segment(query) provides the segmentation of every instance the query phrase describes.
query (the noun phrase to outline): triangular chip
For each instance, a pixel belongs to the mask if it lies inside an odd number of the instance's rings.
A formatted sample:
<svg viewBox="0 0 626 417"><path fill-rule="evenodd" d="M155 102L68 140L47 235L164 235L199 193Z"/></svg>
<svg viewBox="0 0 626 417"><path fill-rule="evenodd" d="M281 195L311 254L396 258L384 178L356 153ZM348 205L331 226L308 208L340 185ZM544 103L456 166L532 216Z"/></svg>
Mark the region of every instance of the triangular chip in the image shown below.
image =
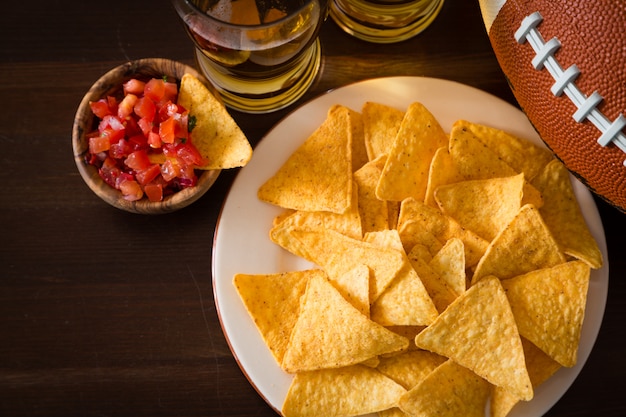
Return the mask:
<svg viewBox="0 0 626 417"><path fill-rule="evenodd" d="M419 277L431 298L436 308L439 313L443 312L457 297L460 294L453 290L440 274L435 271L424 259L421 255L421 245L416 245L408 255L409 260L413 268Z"/></svg>
<svg viewBox="0 0 626 417"><path fill-rule="evenodd" d="M401 201L409 196L423 201L425 197L431 160L438 148L448 145L448 138L436 119L425 106L417 102L411 104L407 110L393 145L388 154L386 163L381 176L376 192L377 197L382 200Z"/></svg>
<svg viewBox="0 0 626 417"><path fill-rule="evenodd" d="M357 265L352 269L334 279L330 280L343 297L358 310L368 318L370 314L369 292L370 284L370 269L365 265Z"/></svg>
<svg viewBox="0 0 626 417"><path fill-rule="evenodd" d="M408 347L408 340L386 329L370 320L347 301L341 295L325 277L311 277L304 295L299 316L293 329L287 350L283 358L282 366L285 371L291 373L329 368L335 368L357 364L381 354L402 351Z"/></svg>
<svg viewBox="0 0 626 417"><path fill-rule="evenodd" d="M300 308L300 299L304 292L310 276L318 276L325 277L325 273L320 270L306 270L300 271L262 275L240 274L235 275L233 283L247 311L254 322L261 335L277 362L281 363L288 344L291 332L296 322Z"/></svg>
<svg viewBox="0 0 626 417"><path fill-rule="evenodd" d="M384 155L364 165L354 173L354 179L358 189L358 209L362 224L363 233L374 231L389 229L389 212L387 202L377 198L375 192L386 158Z"/></svg>
<svg viewBox="0 0 626 417"><path fill-rule="evenodd" d="M541 214L557 242L566 254L586 262L593 268L597 269L601 267L603 263L602 255L597 244L588 227L582 214L569 177L569 173L563 164L557 160L553 160L544 169L531 183L544 195L544 204L540 209Z"/></svg>
<svg viewBox="0 0 626 417"><path fill-rule="evenodd" d="M370 283L370 302L374 301L392 282L404 264L405 253L394 249L383 249L374 244L351 238L331 230L308 231L294 230L292 234L293 238L298 240L312 261L325 270L331 279L336 279L358 265L364 264L368 266L372 273Z"/></svg>
<svg viewBox="0 0 626 417"><path fill-rule="evenodd" d="M329 369L298 373L294 378L288 391L282 407L282 416L287 417L341 417L363 415L384 410L392 407L406 390L389 378L374 369L360 365L356 365L337 369ZM371 395L374 391L378 395Z"/></svg>
<svg viewBox="0 0 626 417"><path fill-rule="evenodd" d="M401 124L405 112L384 104L373 102L365 102L362 107L361 112L363 118L364 134L365 144L369 160L373 160L388 153L392 147Z"/></svg>
<svg viewBox="0 0 626 417"><path fill-rule="evenodd" d="M462 226L474 232L479 236L488 241L492 240L502 228L508 224L518 212L521 206L524 182L523 174L515 175L517 176L465 181L439 187L435 192L435 199L443 213L453 218Z"/></svg>
<svg viewBox="0 0 626 417"><path fill-rule="evenodd" d="M467 180L480 180L485 179L516 176L514 175L520 174L503 160L499 158L497 153L489 148L476 137L468 127L456 124L453 127L450 133L449 152L454 161L456 167L459 174ZM543 203L541 193L529 183L525 180L522 205L532 204L539 208Z"/></svg>
<svg viewBox="0 0 626 417"><path fill-rule="evenodd" d="M561 366L547 355L526 339L521 338L525 356L526 364L529 375L533 388L536 388L553 375ZM519 402L519 399L502 388L501 387L493 386L490 404L490 417L506 417L514 406Z"/></svg>
<svg viewBox="0 0 626 417"><path fill-rule="evenodd" d="M413 350L390 356L381 358L377 368L382 373L395 381L408 390L410 390L423 380L437 367L447 360L447 358L425 350Z"/></svg>
<svg viewBox="0 0 626 417"><path fill-rule="evenodd" d="M195 117L196 123L192 131L192 139L193 143L207 163L199 168L204 170L236 168L246 165L252 157L252 149L248 139L220 101L214 96L202 82L190 74L186 74L182 77L178 99L178 103L189 111L190 116Z"/></svg>
<svg viewBox="0 0 626 417"><path fill-rule="evenodd" d="M349 118L347 112L339 111L339 107L333 107L325 120L296 150L278 170L275 174L264 183L257 192L260 200L286 208L309 211L329 211L335 213L343 213L349 208L352 198L352 149Z"/></svg>
<svg viewBox="0 0 626 417"><path fill-rule="evenodd" d="M448 146L443 146L438 149L432 159L429 171L426 193L424 201L429 206L437 207L434 195L436 189L440 186L454 183L465 180L465 178L461 176L456 167L455 163L448 150Z"/></svg>
<svg viewBox="0 0 626 417"><path fill-rule="evenodd" d="M534 271L502 282L508 298L521 335L526 338L560 364L566 367L571 367L576 364L577 354L582 326L585 313L587 293L590 275L590 267L582 261L572 261L554 267Z"/></svg>
<svg viewBox="0 0 626 417"><path fill-rule="evenodd" d="M458 120L455 125L468 128L477 138L497 155L501 159L514 169L518 173L523 173L526 179L533 179L543 168L548 163L555 158L547 148L541 147L528 140L522 139L502 130L488 126L471 122L464 120Z"/></svg>
<svg viewBox="0 0 626 417"><path fill-rule="evenodd" d="M472 279L473 284L485 276L494 275L501 279L506 279L538 269L551 267L565 262L565 258L536 208L531 205L524 205L516 216L492 241L477 266Z"/></svg>
<svg viewBox="0 0 626 417"><path fill-rule="evenodd" d="M372 305L370 312L372 320L385 326L418 326L427 325L433 322L438 315L438 311L433 302L424 284L407 259L405 264L389 287L378 297Z"/></svg>
<svg viewBox="0 0 626 417"><path fill-rule="evenodd" d="M442 279L457 296L463 294L467 287L465 267L465 254L463 242L457 238L449 239L439 252L430 260L429 265Z"/></svg>
<svg viewBox="0 0 626 417"><path fill-rule="evenodd" d="M503 387L521 399L530 400L534 395L527 371L520 336L507 297L499 279L492 276L486 277L470 288L458 298L438 317L436 321L416 336L415 342L417 346L450 358L468 368L494 385Z"/></svg>
<svg viewBox="0 0 626 417"><path fill-rule="evenodd" d="M401 397L399 403L400 408L412 417L429 417L433 416L446 417L485 417L485 408L490 391L490 387L487 381L478 376L470 370L458 364L451 360L447 360L433 371L420 383Z"/></svg>

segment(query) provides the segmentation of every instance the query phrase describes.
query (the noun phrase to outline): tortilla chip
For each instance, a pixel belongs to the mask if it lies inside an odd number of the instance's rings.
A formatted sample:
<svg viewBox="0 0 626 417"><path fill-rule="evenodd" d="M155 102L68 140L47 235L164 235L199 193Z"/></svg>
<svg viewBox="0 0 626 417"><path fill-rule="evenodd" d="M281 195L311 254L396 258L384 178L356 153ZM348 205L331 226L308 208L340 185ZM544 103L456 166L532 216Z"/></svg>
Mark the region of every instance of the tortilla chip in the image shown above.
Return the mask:
<svg viewBox="0 0 626 417"><path fill-rule="evenodd" d="M438 148L448 145L448 138L436 119L422 103L412 103L407 110L393 145L389 152L376 192L377 197L382 200L401 201L409 196L423 201L425 197L431 160Z"/></svg>
<svg viewBox="0 0 626 417"><path fill-rule="evenodd" d="M263 201L286 208L309 211L329 211L335 213L343 213L351 206L353 181L352 176L352 148L349 118L347 112L340 111L339 107L334 107L325 120L315 131L287 160L272 177L267 180L258 190L258 198Z"/></svg>
<svg viewBox="0 0 626 417"><path fill-rule="evenodd" d="M387 155L392 147L401 124L404 117L404 111L399 110L390 106L374 102L366 102L362 107L361 112L363 120L365 145L369 160L373 160L378 158L383 155Z"/></svg>
<svg viewBox="0 0 626 417"><path fill-rule="evenodd" d="M370 314L372 320L384 326L418 326L427 325L433 322L438 315L438 311L426 289L424 284L407 259L403 268L399 271L398 275L388 288L375 300L371 306Z"/></svg>
<svg viewBox="0 0 626 417"><path fill-rule="evenodd" d="M577 354L586 305L586 299L590 276L590 267L582 261L572 261L549 268L537 270L502 282L508 298L521 335L526 338L560 364L566 367L571 367L575 365L577 360Z"/></svg>
<svg viewBox="0 0 626 417"><path fill-rule="evenodd" d="M487 249L489 243L471 231L463 228L453 219L445 215L439 210L411 198L402 201L398 223L398 230L407 252L416 244L423 244L430 249L433 256L438 252L449 239L457 237L463 242L467 267L476 265Z"/></svg>
<svg viewBox="0 0 626 417"><path fill-rule="evenodd" d="M436 308L439 313L443 312L459 295L444 278L431 267L423 258L420 254L421 250L421 245L416 245L412 251L408 255L409 261L419 277L431 298Z"/></svg>
<svg viewBox="0 0 626 417"><path fill-rule="evenodd" d="M501 279L508 279L538 269L551 267L565 262L565 258L536 208L530 204L522 207L516 216L492 241L477 266L472 279L473 284L485 276L494 275Z"/></svg>
<svg viewBox="0 0 626 417"><path fill-rule="evenodd" d="M552 160L544 169L531 183L544 195L544 204L539 211L558 244L566 254L586 262L592 268L597 269L602 267L603 261L601 252L585 221L574 193L569 177L569 173L563 164L557 160Z"/></svg>
<svg viewBox="0 0 626 417"><path fill-rule="evenodd" d="M387 202L378 199L375 194L375 190L385 163L386 157L382 156L364 165L354 173L354 179L358 189L358 210L361 220L363 233L374 231L389 229L389 211Z"/></svg>
<svg viewBox="0 0 626 417"><path fill-rule="evenodd" d="M252 157L252 148L247 138L221 102L210 92L206 86L195 77L190 74L185 74L181 80L178 103L189 111L189 115L196 117L196 124L192 132L192 139L193 143L207 163L199 168L205 170L234 168L246 165Z"/></svg>
<svg viewBox="0 0 626 417"><path fill-rule="evenodd" d="M457 170L455 163L448 151L448 146L443 146L437 150L432 159L429 171L426 193L424 201L428 206L438 207L434 195L435 191L439 186L456 183L464 180L464 179Z"/></svg>
<svg viewBox="0 0 626 417"><path fill-rule="evenodd" d="M367 317L369 317L370 313L369 292L370 270L366 265L357 265L352 269L335 279L331 279L331 282L344 298L359 311Z"/></svg>
<svg viewBox="0 0 626 417"><path fill-rule="evenodd" d="M561 366L526 339L521 338L525 356L526 364L529 376L534 389L539 386L554 374ZM512 409L519 401L519 399L502 388L496 386L492 386L492 390L490 404L490 417L506 417Z"/></svg>
<svg viewBox="0 0 626 417"><path fill-rule="evenodd" d="M486 405L490 391L489 383L478 376L470 370L458 364L451 360L447 360L433 371L420 383L401 397L399 403L400 409L414 417L428 417L432 416L449 417L484 417Z"/></svg>
<svg viewBox="0 0 626 417"><path fill-rule="evenodd" d="M282 407L282 416L287 417L338 417L364 415L384 410L392 407L406 390L389 378L374 369L360 365L356 365L337 369L329 369L300 373L295 376L289 389Z"/></svg>
<svg viewBox="0 0 626 417"><path fill-rule="evenodd" d="M430 260L429 265L442 279L447 285L457 296L464 293L467 285L465 267L465 253L463 243L460 239L456 238L449 239L441 250Z"/></svg>
<svg viewBox="0 0 626 417"><path fill-rule="evenodd" d="M359 240L353 239L330 230L308 231L294 230L291 235L300 242L313 262L325 270L331 279L336 279L358 265L364 264L368 266L372 273L370 283L370 302L374 302L390 284L404 265L405 254L395 249L383 249L373 244Z"/></svg>
<svg viewBox="0 0 626 417"><path fill-rule="evenodd" d="M416 336L415 342L417 346L447 357L468 368L494 385L503 387L522 400L531 400L534 394L526 368L522 346L516 323L504 290L498 278L491 276L484 278L459 297L438 317L436 321Z"/></svg>
<svg viewBox="0 0 626 417"><path fill-rule="evenodd" d="M410 390L422 381L437 367L447 360L447 358L425 350L414 350L387 357L381 358L380 362L377 369L382 373L404 387L405 389Z"/></svg>
<svg viewBox="0 0 626 417"><path fill-rule="evenodd" d="M327 279L319 276L314 276L309 280L302 302L300 313L291 335L287 349L283 358L282 367L285 371L291 373L329 368L336 368L356 364L381 354L400 351L408 348L408 340L371 321L347 301L342 296Z"/></svg>
<svg viewBox="0 0 626 417"><path fill-rule="evenodd" d="M462 125L454 125L450 134L449 152L454 161L459 174L467 180L479 180L504 177L511 177L520 173L510 166L503 160L498 157L498 154L484 144L466 127ZM541 193L527 181L524 184L524 189L522 205L528 204L532 204L539 208L543 203Z"/></svg>
<svg viewBox="0 0 626 417"><path fill-rule="evenodd" d="M511 167L518 173L523 173L526 179L533 179L554 157L552 153L547 149L537 145L530 141L518 137L499 129L463 120L455 122L455 126L462 126L470 130L477 138L497 155L501 159Z"/></svg>
<svg viewBox="0 0 626 417"><path fill-rule="evenodd" d="M369 161L365 145L364 134L363 119L360 113L342 105L333 105L329 111L331 113L336 112L340 113L339 117L345 117L347 120L350 138L350 142L352 147L351 156L352 154L352 168L353 172L357 170Z"/></svg>
<svg viewBox="0 0 626 417"><path fill-rule="evenodd" d="M263 339L277 362L281 363L288 344L291 332L296 322L300 308L300 298L304 294L307 283L311 276L326 276L322 270L306 270L291 272L262 275L240 274L235 275L233 283L248 313L253 320Z"/></svg>
<svg viewBox="0 0 626 417"><path fill-rule="evenodd" d="M523 174L515 175L517 176L465 181L439 187L435 192L435 199L443 213L455 219L461 226L474 232L485 240L490 241L497 235L499 231L511 221L519 211L523 194L524 178Z"/></svg>

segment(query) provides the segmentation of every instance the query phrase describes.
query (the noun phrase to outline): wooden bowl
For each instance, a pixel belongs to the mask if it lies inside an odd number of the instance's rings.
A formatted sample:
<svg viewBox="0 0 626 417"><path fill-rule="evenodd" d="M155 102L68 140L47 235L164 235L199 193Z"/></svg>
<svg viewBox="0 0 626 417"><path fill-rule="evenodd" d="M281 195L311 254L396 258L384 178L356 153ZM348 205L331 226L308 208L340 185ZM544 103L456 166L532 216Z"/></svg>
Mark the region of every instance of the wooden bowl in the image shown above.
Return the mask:
<svg viewBox="0 0 626 417"><path fill-rule="evenodd" d="M106 202L115 207L129 212L143 214L159 214L171 212L187 206L197 200L211 187L218 177L220 170L212 170L202 171L198 176L197 186L187 188L165 197L161 202L151 202L145 197L136 201L129 201L123 198L121 192L105 183L98 174L97 168L85 162L85 156L88 151L88 140L85 136L97 127L97 119L92 113L89 102L98 100L108 95L115 95L121 92L123 83L132 78L146 79L167 77L170 81L175 79L179 83L184 73L190 73L202 81L219 100L219 95L210 83L192 67L179 62L158 58L147 58L128 62L111 70L98 79L81 101L75 116L72 133L72 142L75 162L83 179L92 191Z"/></svg>

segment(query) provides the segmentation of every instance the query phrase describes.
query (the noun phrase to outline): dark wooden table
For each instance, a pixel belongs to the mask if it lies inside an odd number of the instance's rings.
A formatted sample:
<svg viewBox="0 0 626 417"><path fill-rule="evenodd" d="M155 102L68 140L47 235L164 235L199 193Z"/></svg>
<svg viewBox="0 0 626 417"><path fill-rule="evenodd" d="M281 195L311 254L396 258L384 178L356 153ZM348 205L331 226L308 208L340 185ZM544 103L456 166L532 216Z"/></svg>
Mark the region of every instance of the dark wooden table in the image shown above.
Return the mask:
<svg viewBox="0 0 626 417"><path fill-rule="evenodd" d="M163 57L193 64L192 47L167 0L111 0L103 2L59 0L53 1L9 2L0 15L0 416L272 416L276 414L250 386L231 354L220 327L212 293L211 264L213 237L220 209L237 171L224 172L210 192L190 207L166 216L142 216L126 213L105 204L85 186L73 162L70 135L74 113L84 93L97 78L111 68L132 58ZM394 45L375 45L352 39L328 19L321 32L324 61L322 74L303 102L328 90L360 80L383 76L404 75L440 77L474 86L515 103L490 48L476 0L448 0L436 22L419 37ZM594 350L576 382L547 416L626 416L623 393L626 368L624 333L626 323L626 265L623 251L626 217L598 200L608 242L610 269L609 295L604 321ZM254 146L276 122L289 113L290 109L261 117L232 112Z"/></svg>

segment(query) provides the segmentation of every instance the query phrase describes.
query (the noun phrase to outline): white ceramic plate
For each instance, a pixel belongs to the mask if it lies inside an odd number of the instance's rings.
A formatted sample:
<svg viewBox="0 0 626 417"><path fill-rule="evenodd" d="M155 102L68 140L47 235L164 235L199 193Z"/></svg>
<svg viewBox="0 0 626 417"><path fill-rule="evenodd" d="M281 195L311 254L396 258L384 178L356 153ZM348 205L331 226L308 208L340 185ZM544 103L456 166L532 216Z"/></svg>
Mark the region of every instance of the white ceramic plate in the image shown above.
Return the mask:
<svg viewBox="0 0 626 417"><path fill-rule="evenodd" d="M235 358L250 382L272 408L280 410L292 378L279 368L248 315L232 283L235 273L273 273L312 268L311 264L288 253L270 241L268 235L274 217L283 210L257 200L257 190L284 162L288 157L323 121L330 106L338 103L359 111L365 101L375 101L394 106L404 111L411 102L420 101L432 112L447 131L457 119L464 119L497 127L538 143L542 143L524 114L503 100L471 87L453 82L429 78L409 77L378 78L350 85L327 93L295 110L270 131L255 149L253 159L238 174L226 199L216 230L213 252L213 283L216 306L223 330ZM518 404L511 413L511 417L541 416L554 405L574 381L588 357L596 339L604 313L608 286L608 261L604 231L595 203L589 191L572 177L576 194L591 231L597 240L604 257L605 265L602 269L593 271L589 289L586 315L582 331L578 362L575 367L561 370L536 390L534 400Z"/></svg>

